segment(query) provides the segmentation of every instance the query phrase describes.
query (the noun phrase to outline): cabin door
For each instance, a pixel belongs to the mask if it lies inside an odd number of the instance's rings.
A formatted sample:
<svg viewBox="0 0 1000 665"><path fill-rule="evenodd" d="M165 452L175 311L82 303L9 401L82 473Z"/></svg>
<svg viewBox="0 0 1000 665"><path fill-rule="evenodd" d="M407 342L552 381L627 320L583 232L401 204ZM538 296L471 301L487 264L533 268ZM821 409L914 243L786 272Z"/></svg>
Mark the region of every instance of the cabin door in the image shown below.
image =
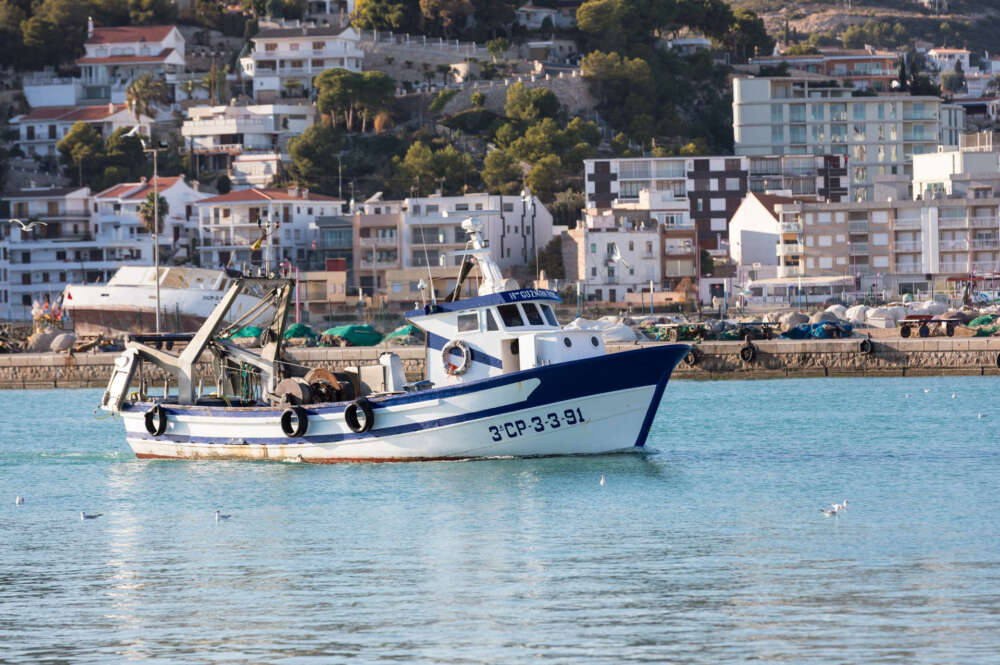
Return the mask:
<svg viewBox="0 0 1000 665"><path fill-rule="evenodd" d="M520 365L519 342L516 338L502 340L502 353L501 357L503 374L519 371L521 369Z"/></svg>

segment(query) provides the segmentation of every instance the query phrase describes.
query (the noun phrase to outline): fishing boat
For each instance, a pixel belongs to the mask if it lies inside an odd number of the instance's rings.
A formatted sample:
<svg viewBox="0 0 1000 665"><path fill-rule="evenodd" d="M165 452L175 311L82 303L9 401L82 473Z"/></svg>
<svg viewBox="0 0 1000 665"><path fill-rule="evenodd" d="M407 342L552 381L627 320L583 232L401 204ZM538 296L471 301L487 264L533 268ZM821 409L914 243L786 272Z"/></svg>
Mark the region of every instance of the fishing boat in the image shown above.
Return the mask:
<svg viewBox="0 0 1000 665"><path fill-rule="evenodd" d="M687 344L657 345L608 355L599 333L560 328L553 310L559 294L545 289L522 289L502 276L482 238L482 222L473 216L461 224L469 236L454 292L440 302L433 299L407 314L408 320L426 333L426 379L407 384L399 356L384 352L375 366L333 369L301 367L282 356L282 340L295 281L279 274L246 275L236 279L197 333L134 336L118 358L99 408L121 416L128 442L138 458L243 459L313 462L444 460L513 456L541 456L641 452L672 370L689 351ZM271 308L258 352L234 344L228 336L266 308ZM231 306L249 287L263 294L258 307L224 324ZM475 295L461 299L462 284L477 263L481 281ZM163 349L165 340L179 344L176 353Z"/></svg>

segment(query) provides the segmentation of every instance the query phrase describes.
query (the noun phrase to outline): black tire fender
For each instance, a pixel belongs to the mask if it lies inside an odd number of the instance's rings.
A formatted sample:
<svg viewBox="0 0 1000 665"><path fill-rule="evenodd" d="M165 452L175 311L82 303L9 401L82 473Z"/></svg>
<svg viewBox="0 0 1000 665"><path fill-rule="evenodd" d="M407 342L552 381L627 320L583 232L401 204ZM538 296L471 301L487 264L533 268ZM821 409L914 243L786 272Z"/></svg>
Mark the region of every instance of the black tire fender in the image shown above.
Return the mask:
<svg viewBox="0 0 1000 665"><path fill-rule="evenodd" d="M304 436L308 429L308 413L303 407L296 405L288 408L283 411L280 418L281 428L285 435L291 438L298 438Z"/></svg>
<svg viewBox="0 0 1000 665"><path fill-rule="evenodd" d="M739 353L741 358L744 362L751 363L756 359L757 352L756 347L752 344L748 342L746 345L741 348Z"/></svg>
<svg viewBox="0 0 1000 665"><path fill-rule="evenodd" d="M862 339L859 345L859 349L860 353L865 354L871 354L873 351L873 344L870 338Z"/></svg>
<svg viewBox="0 0 1000 665"><path fill-rule="evenodd" d="M374 422L374 417L372 405L366 398L360 398L353 401L346 406L344 412L344 418L349 428L356 433L365 433L372 429ZM359 420L358 415L359 409L365 418L363 423Z"/></svg>
<svg viewBox="0 0 1000 665"><path fill-rule="evenodd" d="M153 436L159 436L163 435L167 427L168 420L166 412L160 404L156 404L144 414L144 419L145 427L148 433Z"/></svg>
<svg viewBox="0 0 1000 665"><path fill-rule="evenodd" d="M688 354L683 359L685 364L689 366L694 366L698 364L699 358L699 354L695 347L691 347Z"/></svg>

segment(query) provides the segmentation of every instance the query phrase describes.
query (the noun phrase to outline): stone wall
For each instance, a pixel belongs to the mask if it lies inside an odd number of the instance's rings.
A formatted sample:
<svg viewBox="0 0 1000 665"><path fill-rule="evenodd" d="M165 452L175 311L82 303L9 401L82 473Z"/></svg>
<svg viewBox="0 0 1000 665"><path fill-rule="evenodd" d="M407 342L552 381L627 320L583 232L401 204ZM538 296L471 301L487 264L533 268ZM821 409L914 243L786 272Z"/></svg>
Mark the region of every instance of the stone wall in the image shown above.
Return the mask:
<svg viewBox="0 0 1000 665"><path fill-rule="evenodd" d="M695 364L681 362L673 378L710 380L839 376L922 376L951 374L1000 375L1000 338L873 339L870 354L862 351L862 339L801 341L779 340L753 342L754 356L749 362L740 357L744 342L705 342L694 346ZM0 389L105 387L117 353L80 354L69 356L63 353L0 355ZM424 378L424 347L351 347L347 348L289 348L288 355L294 361L312 367L321 366L334 369L346 366L375 365L380 353L390 349L400 355L408 381ZM649 344L609 344L608 352L630 351ZM204 363L198 370L208 386L214 382L212 368ZM162 375L154 372L150 380L155 383L162 380Z"/></svg>

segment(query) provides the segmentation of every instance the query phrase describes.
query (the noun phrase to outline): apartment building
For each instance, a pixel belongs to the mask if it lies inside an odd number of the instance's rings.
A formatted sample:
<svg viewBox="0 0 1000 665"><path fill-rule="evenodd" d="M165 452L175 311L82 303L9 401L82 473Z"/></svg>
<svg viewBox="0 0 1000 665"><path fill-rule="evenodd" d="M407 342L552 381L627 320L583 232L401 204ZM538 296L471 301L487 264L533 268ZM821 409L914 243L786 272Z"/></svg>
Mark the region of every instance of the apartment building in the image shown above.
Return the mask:
<svg viewBox="0 0 1000 665"><path fill-rule="evenodd" d="M660 279L655 283L667 290L673 290L686 278L698 278L699 248L696 225L691 217L688 202L684 199L674 197L670 191L653 191L642 189L636 202L619 202L609 211L620 229L639 228L645 229L658 228L659 234ZM596 215L601 211L591 210L587 214ZM648 259L645 252L642 260Z"/></svg>
<svg viewBox="0 0 1000 665"><path fill-rule="evenodd" d="M566 232L565 241L575 260L568 264L576 266L576 275L567 271L567 279L580 282L584 297L587 301L610 302L626 302L628 293L649 292L651 286L658 290L662 282L661 235L658 220L649 216L648 211L636 209L627 211L597 210L586 211L583 220Z"/></svg>
<svg viewBox="0 0 1000 665"><path fill-rule="evenodd" d="M805 155L780 155L648 158L592 159L584 161L586 205L588 209L605 210L639 203L644 190L649 192L648 201L662 206L671 201L681 202L697 230L698 247L721 252L728 235L728 222L748 192L786 191L794 195L810 195L823 200L839 200L848 195L846 155Z"/></svg>
<svg viewBox="0 0 1000 665"><path fill-rule="evenodd" d="M104 225L92 218L90 188L48 188L31 187L9 193L4 198L9 204L13 219L38 220L46 224L26 231L5 219L0 221L0 309L9 320L29 320L33 301L56 300L69 283L93 283L106 281L122 264L149 264L152 260L152 245L149 238L120 233L113 225Z"/></svg>
<svg viewBox="0 0 1000 665"><path fill-rule="evenodd" d="M238 265L262 265L270 246L272 264L288 259L293 265L306 265L307 252L320 242L318 219L341 214L343 201L335 198L314 193L304 188L291 187L286 190L249 188L199 200L196 204L201 242L200 251L201 266L215 267L231 261ZM260 238L268 222L278 223L276 230L264 239L259 249L255 250L252 246Z"/></svg>
<svg viewBox="0 0 1000 665"><path fill-rule="evenodd" d="M994 150L962 149L913 156L912 196L916 199L967 198L990 198L994 191L1000 191L1000 144Z"/></svg>
<svg viewBox="0 0 1000 665"><path fill-rule="evenodd" d="M25 155L35 157L50 156L54 158L58 155L57 144L72 128L74 124L81 121L91 125L102 137L107 137L120 128L130 128L139 125L142 132L148 136L150 125L154 119L144 115L139 117L123 104L108 103L94 106L66 106L34 108L27 113L13 117L10 121L11 126L17 133L15 144Z"/></svg>
<svg viewBox="0 0 1000 665"><path fill-rule="evenodd" d="M991 197L828 204L800 203L777 206L781 221L782 240L779 246L779 277L838 275L854 276L863 289L877 282L882 288L899 293L923 293L943 289L945 278L1000 271L1000 222L998 218L999 198L991 191ZM782 256L781 246L789 250Z"/></svg>
<svg viewBox="0 0 1000 665"><path fill-rule="evenodd" d="M165 200L167 213L160 221L158 238L161 263L186 261L193 256L195 240L199 238L197 203L210 195L198 191L198 181L188 181L182 175L175 177L158 177L155 181L143 178L139 182L123 183L113 186L93 196L92 217L95 227L103 228L123 241L140 239L151 242L148 229L139 217L139 209L155 191Z"/></svg>
<svg viewBox="0 0 1000 665"><path fill-rule="evenodd" d="M852 88L841 88L824 77L739 77L734 80L734 132L736 153L741 156L830 154L847 156L849 161L849 185L853 201L873 200L875 180L880 177L912 174L912 155L938 151L938 145L957 146L959 135L965 125L964 109L932 96L912 96L896 93L883 93L873 96L855 96Z"/></svg>
<svg viewBox="0 0 1000 665"><path fill-rule="evenodd" d="M369 294L376 293L386 290L388 282L385 272L403 269L403 201L383 201L379 193L356 207L353 217L354 274L357 280L356 285Z"/></svg>
<svg viewBox="0 0 1000 665"><path fill-rule="evenodd" d="M818 53L811 54L762 56L751 58L750 65L774 67L784 64L793 69L813 74L836 78L853 88L863 90L888 91L898 76L898 61L905 56L904 52L868 48L862 49L820 48Z"/></svg>
<svg viewBox="0 0 1000 665"><path fill-rule="evenodd" d="M364 54L359 45L359 36L352 27L320 26L293 21L279 24L275 27L264 27L250 41L250 54L239 59L243 75L253 80L253 96L260 103L268 103L284 97L310 97L313 92L313 78L329 68L341 68L357 72L361 71Z"/></svg>
<svg viewBox="0 0 1000 665"><path fill-rule="evenodd" d="M88 40L84 43L85 54L75 61L80 70L84 99L98 101L124 102L127 86L135 79L147 73L159 78L182 73L185 67L185 40L176 26L143 26L95 27L92 19L88 19Z"/></svg>
<svg viewBox="0 0 1000 665"><path fill-rule="evenodd" d="M186 148L196 157L199 170L214 171L230 169L234 156L245 154L261 155L274 154L283 155L287 161L287 142L290 137L297 136L315 123L318 118L316 109L312 104L298 103L294 104L268 104L237 106L197 106L187 109L188 118L182 124L181 133L187 144Z"/></svg>

